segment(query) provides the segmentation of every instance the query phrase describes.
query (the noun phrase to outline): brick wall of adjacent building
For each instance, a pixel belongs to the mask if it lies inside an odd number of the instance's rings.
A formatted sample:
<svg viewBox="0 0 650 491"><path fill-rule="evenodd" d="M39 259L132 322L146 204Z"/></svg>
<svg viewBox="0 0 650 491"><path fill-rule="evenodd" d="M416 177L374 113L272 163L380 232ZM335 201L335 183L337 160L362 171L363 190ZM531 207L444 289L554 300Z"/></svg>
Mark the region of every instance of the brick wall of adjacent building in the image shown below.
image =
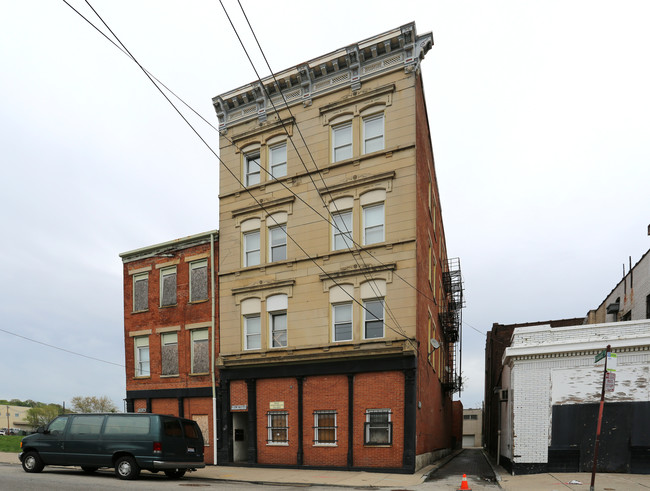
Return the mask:
<svg viewBox="0 0 650 491"><path fill-rule="evenodd" d="M125 364L126 377L127 409L137 412L150 412L180 416L197 420L202 430L206 443L205 452L206 462L212 462L214 457L212 413L211 373L192 374L192 333L195 328L207 329L211 338L212 313L210 269L214 268L216 285L218 239L216 231L120 254L123 260ZM205 300L190 302L190 263L199 260L208 260L208 294ZM178 375L162 375L162 334L174 331L177 335ZM160 306L160 277L162 268L176 266L176 305ZM148 272L148 309L135 313L133 305L133 276L139 272ZM147 336L149 344L150 376L136 376L134 339L141 336ZM215 239L214 264L211 259L210 234ZM215 319L218 319L218 294L215 299ZM215 335L215 352L219 352L219 337ZM210 352L212 343L210 338L208 342Z"/></svg>

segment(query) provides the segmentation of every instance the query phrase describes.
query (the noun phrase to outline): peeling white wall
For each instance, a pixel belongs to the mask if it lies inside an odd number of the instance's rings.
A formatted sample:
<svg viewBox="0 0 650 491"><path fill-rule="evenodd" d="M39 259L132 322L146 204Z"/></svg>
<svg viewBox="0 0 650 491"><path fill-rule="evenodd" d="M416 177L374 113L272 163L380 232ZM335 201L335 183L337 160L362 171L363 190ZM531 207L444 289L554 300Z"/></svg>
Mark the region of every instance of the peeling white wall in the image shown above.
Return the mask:
<svg viewBox="0 0 650 491"><path fill-rule="evenodd" d="M600 401L604 362L594 363L595 355L610 344L613 352L617 353L616 381L615 392L606 392L605 401L612 402L650 401L650 320L586 325L550 329L550 326L537 326L514 329L512 345L504 353L504 371L502 380L510 380L510 397L507 414L502 414L502 455L510 458L515 463L547 463L551 434L552 405L595 403ZM512 434L507 433L511 427Z"/></svg>

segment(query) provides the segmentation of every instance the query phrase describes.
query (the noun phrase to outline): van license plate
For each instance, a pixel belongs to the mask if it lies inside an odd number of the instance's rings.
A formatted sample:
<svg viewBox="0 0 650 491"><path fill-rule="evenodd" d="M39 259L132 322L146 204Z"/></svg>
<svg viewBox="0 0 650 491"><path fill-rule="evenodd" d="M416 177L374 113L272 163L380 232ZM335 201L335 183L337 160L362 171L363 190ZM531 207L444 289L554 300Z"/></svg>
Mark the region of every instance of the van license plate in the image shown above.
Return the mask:
<svg viewBox="0 0 650 491"><path fill-rule="evenodd" d="M189 453L195 453L195 449L190 447L189 446L187 450L188 452Z"/></svg>

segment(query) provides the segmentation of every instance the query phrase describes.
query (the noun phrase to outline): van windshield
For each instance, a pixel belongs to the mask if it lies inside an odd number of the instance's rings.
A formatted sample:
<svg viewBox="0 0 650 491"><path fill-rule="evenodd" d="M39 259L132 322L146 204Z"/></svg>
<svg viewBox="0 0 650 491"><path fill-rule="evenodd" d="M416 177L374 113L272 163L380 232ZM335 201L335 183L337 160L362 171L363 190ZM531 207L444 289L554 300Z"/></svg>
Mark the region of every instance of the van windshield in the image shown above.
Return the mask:
<svg viewBox="0 0 650 491"><path fill-rule="evenodd" d="M62 433L65 428L68 418L67 416L62 416L55 419L48 425L47 429L50 433L54 435Z"/></svg>

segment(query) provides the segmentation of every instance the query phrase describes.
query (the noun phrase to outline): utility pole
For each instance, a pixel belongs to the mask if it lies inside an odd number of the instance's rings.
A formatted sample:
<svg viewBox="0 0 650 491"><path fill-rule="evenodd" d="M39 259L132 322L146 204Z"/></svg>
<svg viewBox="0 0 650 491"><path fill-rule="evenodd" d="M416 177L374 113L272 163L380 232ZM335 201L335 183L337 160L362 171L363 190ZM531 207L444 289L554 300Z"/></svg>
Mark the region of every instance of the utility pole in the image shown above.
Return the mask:
<svg viewBox="0 0 650 491"><path fill-rule="evenodd" d="M604 405L605 388L607 373L607 363L611 349L611 345L608 345L605 351L596 356L596 363L602 358L603 354L605 359L601 395L597 424L597 428L594 451L594 456L591 479L590 491L594 491L595 479L599 446L599 442L601 431L602 418Z"/></svg>

